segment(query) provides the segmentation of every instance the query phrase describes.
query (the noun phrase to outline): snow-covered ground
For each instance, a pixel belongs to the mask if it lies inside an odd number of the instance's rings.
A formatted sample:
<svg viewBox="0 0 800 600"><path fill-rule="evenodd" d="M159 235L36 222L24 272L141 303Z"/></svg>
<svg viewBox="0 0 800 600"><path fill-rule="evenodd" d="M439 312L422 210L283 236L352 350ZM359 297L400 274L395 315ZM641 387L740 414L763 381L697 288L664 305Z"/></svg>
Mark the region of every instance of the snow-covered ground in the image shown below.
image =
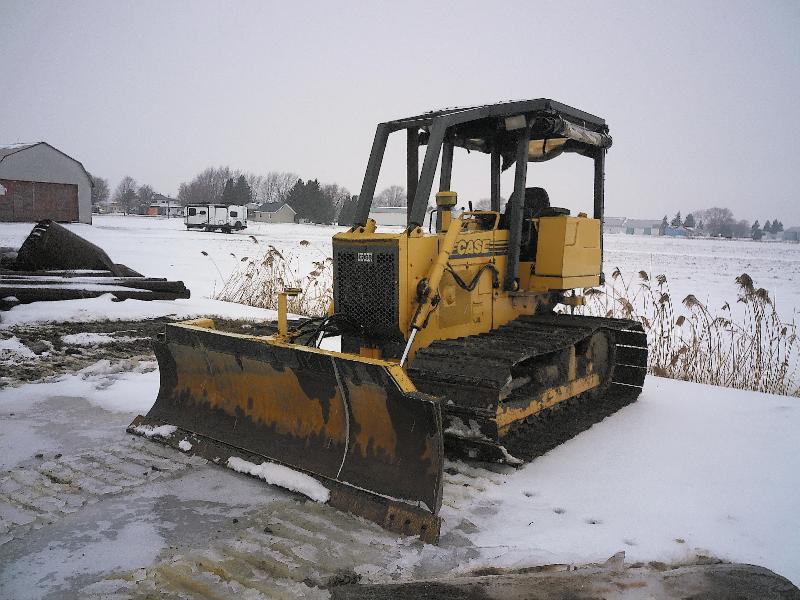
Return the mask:
<svg viewBox="0 0 800 600"><path fill-rule="evenodd" d="M760 564L800 584L800 437L800 404L797 399L710 387L649 377L639 401L519 470L452 463L445 478L442 542L436 547L394 538L374 525L259 481L124 433L132 418L149 410L158 389L156 363L102 361L76 373L0 391L0 598L111 598L194 585L207 595L236 593L249 598L305 595L324 598L325 592L307 585L351 568L369 581L449 573L485 565L508 566L598 561L625 549L628 560L682 561L700 555ZM272 318L274 313L208 299L241 260L273 243L280 251L300 252L299 240L310 241L299 261L303 268L329 253L334 227L256 224L240 234L186 232L180 220L95 216L95 226L71 225L72 229L105 249L112 258L146 274L184 280L193 298L174 302L113 301L109 298L18 306L2 315L0 353L17 353L24 361L26 346L2 329L25 323L61 320L81 321L212 314L248 318ZM665 239L622 235L606 237L606 268L632 275L641 269L667 274L675 297L691 293L718 304L735 298L734 277L744 271L773 293L784 315L800 305L800 245ZM0 246L18 246L29 232L30 224L0 224ZM102 334L78 334L64 343L106 344Z"/></svg>
<svg viewBox="0 0 800 600"><path fill-rule="evenodd" d="M0 598L84 597L135 584L141 592L158 583L163 564L200 578L187 565L187 557L199 556L230 569L234 549L244 542L261 545L249 548L270 557L287 544L303 558L316 564L316 578L347 565L370 581L457 572L488 565L509 566L600 561L624 549L628 560L686 561L706 555L765 566L800 583L800 461L796 433L800 428L800 405L793 399L649 378L640 400L523 468L487 470L476 465L451 463L445 482L442 541L438 547L424 546L410 539L397 540L370 524L231 471L125 434L124 428L134 415L148 410L157 390L157 374L146 366L132 372L103 365L55 382L30 384L4 391L0 399L4 420L0 435L1 503ZM286 574L274 578L298 593L312 593ZM303 560L278 553L278 562L300 570ZM334 544L337 550L329 568L322 558Z"/></svg>
<svg viewBox="0 0 800 600"><path fill-rule="evenodd" d="M300 273L311 270L311 262L331 255L331 236L344 228L329 226L251 223L246 231L229 234L186 231L181 219L163 219L133 216L94 215L94 225L72 224L69 228L104 249L115 262L123 263L148 276L183 280L192 293L192 299L172 302L154 302L130 301L115 303L109 298L89 304L85 301L41 303L34 309L19 306L3 316L6 323L19 323L37 319L69 318L74 314L84 321L96 312L98 318L142 318L172 314L183 317L199 314L217 314L221 316L258 318L261 313L209 300L245 257L257 256L272 244L281 252L294 256ZM737 288L734 278L746 271L758 286L766 288L772 295L783 318L791 319L800 303L800 245L791 243L714 240L704 239L688 240L660 237L618 235L606 235L604 269L608 277L617 266L629 281L641 270L667 275L673 298L678 302L691 293L717 310L726 301L735 306ZM0 246L18 247L29 233L32 225L23 223L0 223ZM309 241L309 245L300 247L301 240Z"/></svg>

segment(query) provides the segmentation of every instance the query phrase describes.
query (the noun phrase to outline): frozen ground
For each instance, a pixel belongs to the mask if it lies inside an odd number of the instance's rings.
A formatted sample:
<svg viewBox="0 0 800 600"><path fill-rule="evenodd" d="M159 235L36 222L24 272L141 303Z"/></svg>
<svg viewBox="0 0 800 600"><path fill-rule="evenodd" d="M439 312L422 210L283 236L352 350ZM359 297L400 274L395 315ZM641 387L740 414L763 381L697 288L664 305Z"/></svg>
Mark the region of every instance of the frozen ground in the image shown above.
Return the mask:
<svg viewBox="0 0 800 600"><path fill-rule="evenodd" d="M297 252L300 239L311 241L300 264L328 255L333 227L258 224L244 233L228 235L183 231L181 221L97 216L95 226L69 226L103 248L115 260L149 275L184 280L192 292L191 300L172 302L112 302L109 298L20 306L2 315L0 353L23 365L34 360L24 351L41 323L42 336L72 349L83 361L67 357L55 379L0 389L0 598L244 597L325 597L320 585L362 576L365 582L460 572L486 565L515 567L549 563L601 561L624 549L629 560L683 561L701 555L761 564L800 584L800 441L800 406L796 399L709 387L649 377L639 401L518 471L458 463L449 465L444 495L442 542L437 548L394 537L368 523L259 481L124 433L134 415L147 412L157 392L158 378L151 356L125 361L118 350L142 351L140 335L126 323L112 327L80 321L216 314L246 318L272 318L275 314L207 299L241 259L270 245ZM606 270L666 272L676 297L690 292L718 303L735 298L734 277L744 271L776 295L782 312L800 306L800 245L741 242L687 241L610 235L606 240ZM0 246L18 246L31 228L26 224L0 224ZM111 360L85 364L107 351ZM59 320L73 321L69 327L47 324ZM132 340L108 343L107 336Z"/></svg>
<svg viewBox="0 0 800 600"><path fill-rule="evenodd" d="M130 371L104 364L55 382L30 384L3 391L0 401L3 419L0 445L0 598L123 598L161 590L165 595L190 592L214 598L251 589L248 598L274 597L280 592L325 597L316 586L350 571L370 582L454 573L489 565L510 567L600 561L624 549L629 560L680 562L707 556L762 565L800 583L800 515L795 508L800 489L800 461L796 433L800 426L800 405L793 399L649 378L640 400L522 469L487 469L458 462L448 466L444 495L442 544L435 547L393 537L371 524L232 471L125 434L124 429L135 414L148 410L157 390L157 374L148 363Z"/></svg>

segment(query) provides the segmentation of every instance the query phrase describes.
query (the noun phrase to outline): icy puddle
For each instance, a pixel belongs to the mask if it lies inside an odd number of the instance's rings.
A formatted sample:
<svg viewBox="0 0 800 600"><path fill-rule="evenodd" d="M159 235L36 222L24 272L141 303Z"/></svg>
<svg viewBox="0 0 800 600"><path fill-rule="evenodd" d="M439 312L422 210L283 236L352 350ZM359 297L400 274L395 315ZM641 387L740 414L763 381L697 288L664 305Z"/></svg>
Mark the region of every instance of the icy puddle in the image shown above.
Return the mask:
<svg viewBox="0 0 800 600"><path fill-rule="evenodd" d="M601 561L624 549L628 560L688 561L702 554L766 566L796 582L800 581L800 518L795 508L800 492L800 460L796 432L800 430L800 404L797 399L742 392L650 378L639 401L521 469L451 460L445 470L442 537L439 546L424 545L412 538L398 538L374 524L195 457L124 432L136 411L147 411L154 395L155 373L107 368L49 383L0 390L0 598L262 598L327 597L329 586L356 581L377 583L461 573L483 566L518 567L558 563L576 564Z"/></svg>

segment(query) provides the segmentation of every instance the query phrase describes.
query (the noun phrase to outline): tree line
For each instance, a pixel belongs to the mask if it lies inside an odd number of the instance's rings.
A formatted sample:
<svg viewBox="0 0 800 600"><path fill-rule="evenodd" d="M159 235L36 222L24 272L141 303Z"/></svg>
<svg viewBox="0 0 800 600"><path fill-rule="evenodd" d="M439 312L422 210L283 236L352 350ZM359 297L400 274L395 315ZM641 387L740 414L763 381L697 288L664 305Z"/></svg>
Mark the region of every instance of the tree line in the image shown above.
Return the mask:
<svg viewBox="0 0 800 600"><path fill-rule="evenodd" d="M188 181L180 184L176 201L180 205L217 203L242 205L252 203L259 205L270 204L277 208L286 202L294 209L299 219L315 223L338 223L344 225L352 224L358 197L339 184L321 184L318 179L302 180L296 173L272 171L264 175L250 173L224 166L206 168ZM119 182L112 194L107 179L93 175L92 205L105 205L109 200L127 214L142 214L159 195L149 184L139 184L133 177L126 175ZM375 206L397 207L406 206L406 194L404 186L391 185L377 194L373 202Z"/></svg>
<svg viewBox="0 0 800 600"><path fill-rule="evenodd" d="M730 208L720 207L713 207L687 214L683 219L679 210L670 221L665 214L661 223L661 233L663 234L667 227L684 227L697 230L712 237L741 238L750 237L755 240L761 240L765 234L776 234L784 231L784 224L778 219L766 220L762 228L758 219L753 223L743 219L737 220Z"/></svg>

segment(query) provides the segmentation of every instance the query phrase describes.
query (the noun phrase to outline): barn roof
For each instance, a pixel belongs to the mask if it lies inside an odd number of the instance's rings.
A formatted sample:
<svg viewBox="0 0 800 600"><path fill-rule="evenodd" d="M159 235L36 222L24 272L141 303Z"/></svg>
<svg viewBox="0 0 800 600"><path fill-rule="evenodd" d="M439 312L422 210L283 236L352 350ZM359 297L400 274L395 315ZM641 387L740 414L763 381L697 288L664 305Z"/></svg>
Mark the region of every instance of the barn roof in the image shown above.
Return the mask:
<svg viewBox="0 0 800 600"><path fill-rule="evenodd" d="M38 143L17 143L3 146L0 146L0 161L7 156L33 146Z"/></svg>
<svg viewBox="0 0 800 600"><path fill-rule="evenodd" d="M272 213L276 212L284 206L288 206L290 210L296 213L292 207L286 203L276 202L272 202L270 203L265 203L259 206L256 210L260 212L267 212Z"/></svg>
<svg viewBox="0 0 800 600"><path fill-rule="evenodd" d="M35 146L42 145L48 146L48 147L78 164L84 172L89 180L91 186L94 187L94 183L92 177L81 162L46 142L40 141L41 142L29 143L19 143L0 146L0 163L8 156Z"/></svg>

